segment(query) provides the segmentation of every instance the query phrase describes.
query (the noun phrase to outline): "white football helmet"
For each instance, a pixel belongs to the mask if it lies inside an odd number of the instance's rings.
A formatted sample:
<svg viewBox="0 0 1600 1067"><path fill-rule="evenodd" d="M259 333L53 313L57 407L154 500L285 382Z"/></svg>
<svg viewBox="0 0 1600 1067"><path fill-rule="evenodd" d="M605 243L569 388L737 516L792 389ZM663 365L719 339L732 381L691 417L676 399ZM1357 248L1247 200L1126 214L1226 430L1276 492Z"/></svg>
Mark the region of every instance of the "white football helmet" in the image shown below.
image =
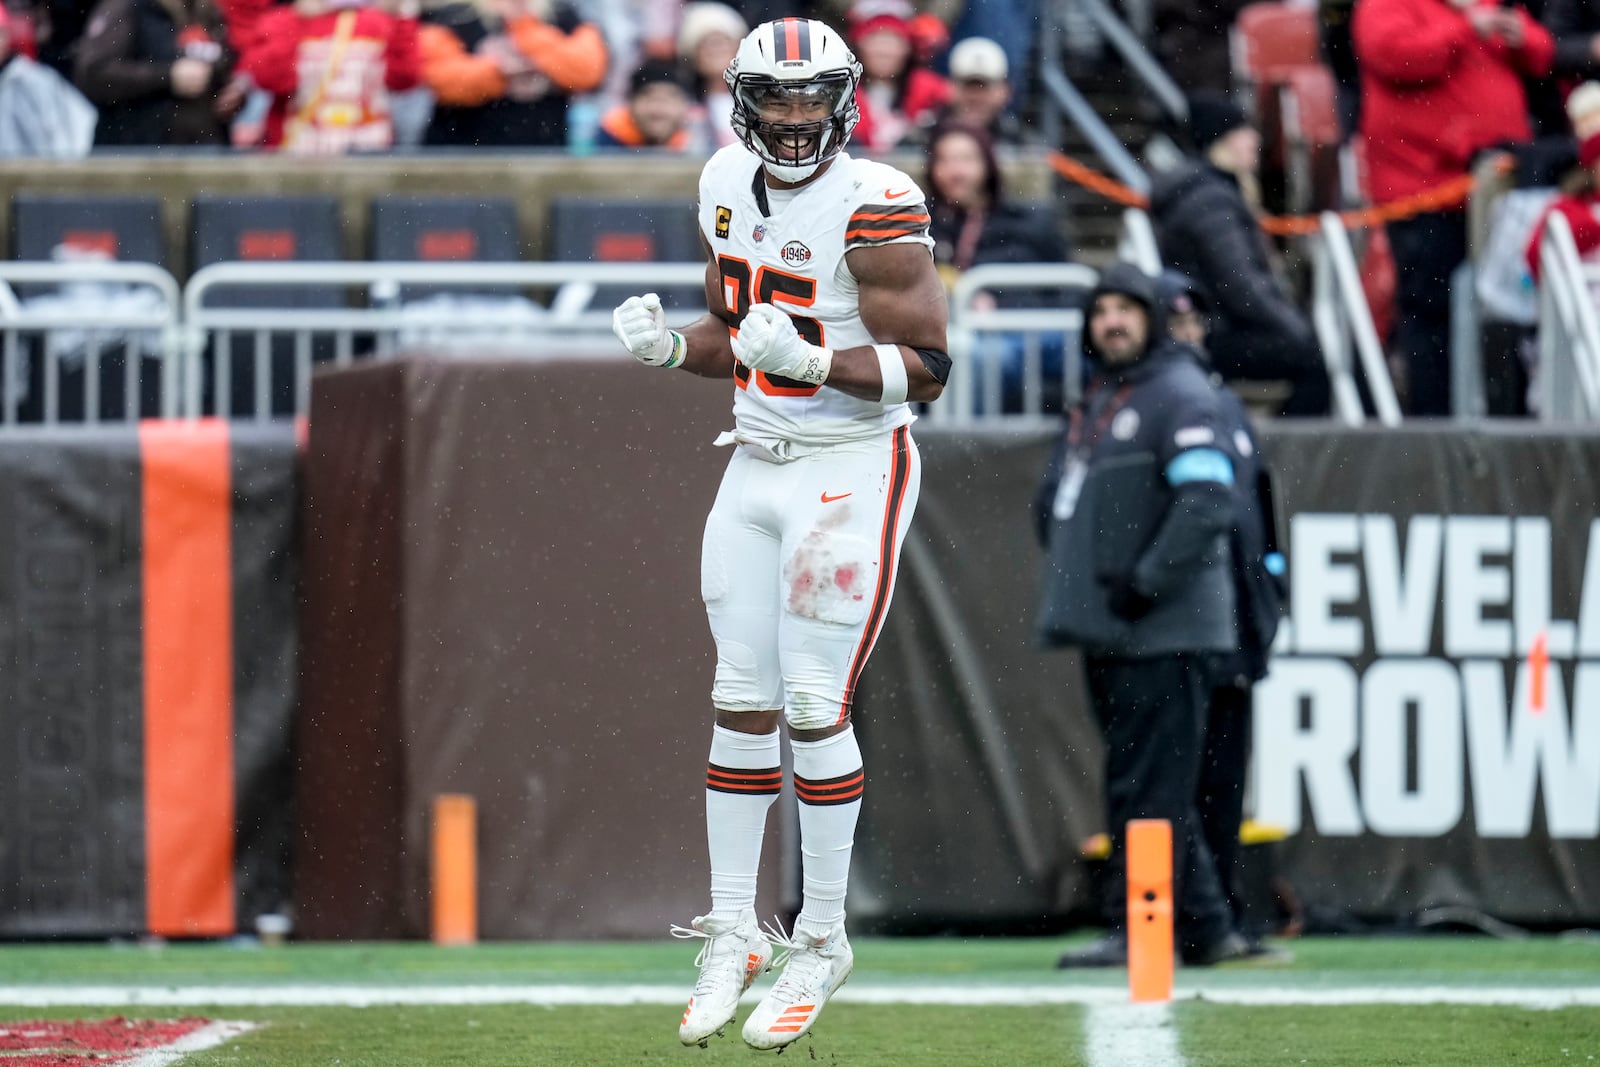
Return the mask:
<svg viewBox="0 0 1600 1067"><path fill-rule="evenodd" d="M761 24L744 38L724 77L733 97L732 126L746 146L761 158L768 172L783 182L800 182L814 175L821 165L841 151L860 118L855 94L863 72L860 64L841 36L818 20L787 18Z"/></svg>

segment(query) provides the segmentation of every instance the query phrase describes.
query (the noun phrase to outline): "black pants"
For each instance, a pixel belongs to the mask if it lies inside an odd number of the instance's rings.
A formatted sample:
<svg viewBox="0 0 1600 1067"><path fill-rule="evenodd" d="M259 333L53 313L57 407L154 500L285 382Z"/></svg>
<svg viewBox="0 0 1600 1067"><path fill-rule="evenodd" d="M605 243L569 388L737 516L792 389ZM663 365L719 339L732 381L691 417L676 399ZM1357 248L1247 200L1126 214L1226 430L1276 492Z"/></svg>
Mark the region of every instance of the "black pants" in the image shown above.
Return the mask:
<svg viewBox="0 0 1600 1067"><path fill-rule="evenodd" d="M1462 211L1423 214L1386 224L1396 269L1397 283L1394 345L1402 354L1407 366L1408 413L1417 416L1448 416L1451 411L1450 339L1451 331L1450 281L1452 273L1465 260L1467 248L1466 219Z"/></svg>
<svg viewBox="0 0 1600 1067"><path fill-rule="evenodd" d="M1197 807L1203 837L1213 856L1222 891L1236 920L1244 914L1237 891L1239 836L1253 728L1253 691L1248 685L1220 684L1212 689L1197 791Z"/></svg>
<svg viewBox="0 0 1600 1067"><path fill-rule="evenodd" d="M1106 754L1105 783L1108 826L1112 844L1103 902L1109 926L1123 930L1126 916L1125 826L1131 818L1167 819L1173 832L1175 927L1180 949L1208 947L1232 929L1232 917L1219 880L1213 856L1202 835L1196 801L1214 667L1209 656L1177 655L1140 659L1086 657L1086 671L1092 704L1104 737Z"/></svg>

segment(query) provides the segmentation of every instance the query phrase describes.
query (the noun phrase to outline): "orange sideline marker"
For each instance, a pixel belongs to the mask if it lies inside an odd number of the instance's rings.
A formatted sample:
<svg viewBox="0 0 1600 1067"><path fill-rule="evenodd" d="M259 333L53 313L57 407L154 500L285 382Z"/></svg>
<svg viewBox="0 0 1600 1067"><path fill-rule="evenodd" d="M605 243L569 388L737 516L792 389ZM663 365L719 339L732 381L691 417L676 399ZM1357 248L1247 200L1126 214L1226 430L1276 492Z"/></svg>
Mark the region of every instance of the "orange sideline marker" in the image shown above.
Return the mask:
<svg viewBox="0 0 1600 1067"><path fill-rule="evenodd" d="M477 882L476 805L472 795L442 794L435 798L433 809L433 830L431 846L432 908L432 940L439 945L473 945L477 939Z"/></svg>
<svg viewBox="0 0 1600 1067"><path fill-rule="evenodd" d="M1170 822L1160 819L1129 820L1126 830L1126 860L1128 963L1131 1000L1135 1002L1170 1001L1172 994L1174 971L1174 948L1172 882L1173 848Z"/></svg>

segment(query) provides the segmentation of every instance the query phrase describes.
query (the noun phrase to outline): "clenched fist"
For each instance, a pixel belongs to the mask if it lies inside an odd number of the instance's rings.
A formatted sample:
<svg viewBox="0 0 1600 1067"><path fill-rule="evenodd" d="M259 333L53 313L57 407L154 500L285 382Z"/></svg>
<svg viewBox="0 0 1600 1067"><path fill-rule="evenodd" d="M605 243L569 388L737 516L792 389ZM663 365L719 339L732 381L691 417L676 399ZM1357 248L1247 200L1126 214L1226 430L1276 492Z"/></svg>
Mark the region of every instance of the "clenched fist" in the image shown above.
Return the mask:
<svg viewBox="0 0 1600 1067"><path fill-rule="evenodd" d="M732 340L733 353L744 365L752 370L819 385L825 381L829 372L832 356L831 350L813 345L801 338L788 315L773 305L764 303L754 305L740 324L738 336Z"/></svg>
<svg viewBox="0 0 1600 1067"><path fill-rule="evenodd" d="M613 332L632 355L646 365L661 367L677 367L684 361L686 347L682 334L667 329L659 297L653 292L640 296L630 297L613 311Z"/></svg>

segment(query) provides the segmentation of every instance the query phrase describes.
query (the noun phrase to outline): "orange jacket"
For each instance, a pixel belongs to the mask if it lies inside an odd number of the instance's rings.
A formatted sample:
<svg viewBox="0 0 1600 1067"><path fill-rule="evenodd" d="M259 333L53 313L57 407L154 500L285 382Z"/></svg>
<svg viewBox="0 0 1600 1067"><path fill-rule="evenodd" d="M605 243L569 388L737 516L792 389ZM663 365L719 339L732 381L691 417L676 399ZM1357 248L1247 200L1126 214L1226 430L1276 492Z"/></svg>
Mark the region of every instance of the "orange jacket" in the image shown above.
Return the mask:
<svg viewBox="0 0 1600 1067"><path fill-rule="evenodd" d="M506 29L515 47L564 93L587 92L599 86L605 75L608 57L604 40L596 26L584 22L569 34L530 15L510 21ZM505 95L506 81L493 59L468 51L460 38L447 27L426 23L418 29L424 79L442 105L478 107Z"/></svg>
<svg viewBox="0 0 1600 1067"><path fill-rule="evenodd" d="M638 127L631 111L626 105L619 105L605 114L601 120L595 146L601 148L657 148L675 151L685 151L689 146L689 134L687 129L680 128L665 144L649 144Z"/></svg>

